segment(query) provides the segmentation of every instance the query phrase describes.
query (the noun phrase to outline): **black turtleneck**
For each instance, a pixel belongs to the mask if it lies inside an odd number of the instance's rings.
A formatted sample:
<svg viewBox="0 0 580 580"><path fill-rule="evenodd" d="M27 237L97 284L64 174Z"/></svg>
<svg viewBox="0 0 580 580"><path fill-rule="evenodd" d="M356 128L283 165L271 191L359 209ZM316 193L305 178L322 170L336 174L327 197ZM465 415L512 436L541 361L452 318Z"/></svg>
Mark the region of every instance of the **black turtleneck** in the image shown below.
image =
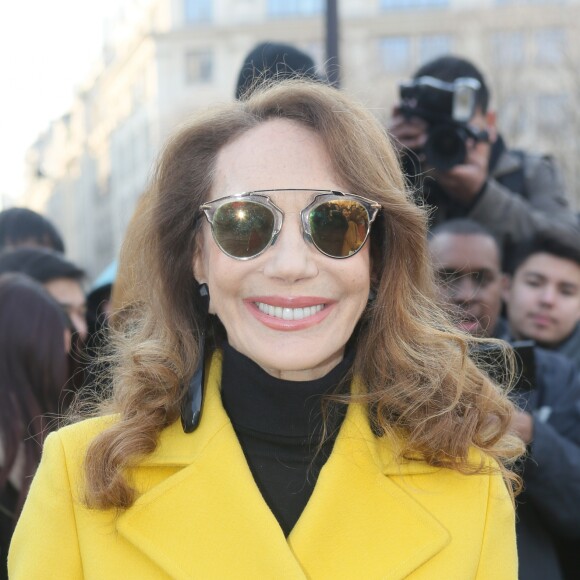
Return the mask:
<svg viewBox="0 0 580 580"><path fill-rule="evenodd" d="M330 453L345 412L345 405L335 405L328 436L319 453L316 453L322 433L322 397L333 392L348 372L352 363L352 353L324 377L310 381L290 381L278 379L269 375L255 363L226 344L224 350L221 395L224 407L232 423L256 483L266 502L277 519L286 536L290 533L312 494L319 473Z"/></svg>

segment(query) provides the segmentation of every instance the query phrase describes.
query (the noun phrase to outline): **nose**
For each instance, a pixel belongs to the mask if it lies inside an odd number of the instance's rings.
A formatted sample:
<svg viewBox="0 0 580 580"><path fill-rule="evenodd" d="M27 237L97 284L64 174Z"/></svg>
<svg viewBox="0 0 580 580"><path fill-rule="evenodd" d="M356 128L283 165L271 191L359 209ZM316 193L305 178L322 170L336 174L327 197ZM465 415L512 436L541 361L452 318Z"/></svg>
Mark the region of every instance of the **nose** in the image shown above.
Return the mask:
<svg viewBox="0 0 580 580"><path fill-rule="evenodd" d="M478 287L476 283L472 280L470 276L462 276L453 281L451 289L451 295L453 303L460 305L462 304L466 304L472 301L477 293Z"/></svg>
<svg viewBox="0 0 580 580"><path fill-rule="evenodd" d="M553 286L549 285L545 285L542 290L540 296L540 300L542 304L547 305L553 305L555 301L556 297L556 290Z"/></svg>
<svg viewBox="0 0 580 580"><path fill-rule="evenodd" d="M318 274L318 267L315 254L317 250L304 240L299 214L286 214L281 231L276 241L267 251L264 255L265 260L264 273L267 277L280 280L289 284L295 283L301 280L313 278Z"/></svg>

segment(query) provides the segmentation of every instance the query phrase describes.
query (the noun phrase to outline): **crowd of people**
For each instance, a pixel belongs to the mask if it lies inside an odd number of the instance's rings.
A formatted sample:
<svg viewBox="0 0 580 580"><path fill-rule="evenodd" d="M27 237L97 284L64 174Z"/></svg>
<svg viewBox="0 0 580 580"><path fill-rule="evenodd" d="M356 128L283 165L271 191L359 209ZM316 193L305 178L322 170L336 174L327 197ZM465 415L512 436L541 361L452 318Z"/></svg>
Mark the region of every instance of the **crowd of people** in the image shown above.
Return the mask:
<svg viewBox="0 0 580 580"><path fill-rule="evenodd" d="M1 578L7 578L6 561L10 539L41 456L42 445L48 433L60 425L77 393L84 384L88 384L93 362L88 355L91 346L101 335L101 329L106 323L106 316L100 315L113 283L98 292L98 304L92 297L97 292L85 292L85 271L65 258L65 245L54 225L41 215L26 208L12 208L0 212L0 377L0 528ZM86 309L93 300L91 311Z"/></svg>
<svg viewBox="0 0 580 580"><path fill-rule="evenodd" d="M21 578L115 578L124 570L127 577L438 578L570 580L579 576L580 562L580 228L555 161L550 156L510 149L500 134L485 77L470 61L450 55L425 63L402 88L387 128L344 92L324 84L311 58L289 45L259 44L248 56L239 77L235 101L204 113L170 139L131 221L119 261L86 295L84 270L67 259L61 235L44 217L22 207L0 211L0 505L2 577ZM91 398L91 420L81 404Z"/></svg>

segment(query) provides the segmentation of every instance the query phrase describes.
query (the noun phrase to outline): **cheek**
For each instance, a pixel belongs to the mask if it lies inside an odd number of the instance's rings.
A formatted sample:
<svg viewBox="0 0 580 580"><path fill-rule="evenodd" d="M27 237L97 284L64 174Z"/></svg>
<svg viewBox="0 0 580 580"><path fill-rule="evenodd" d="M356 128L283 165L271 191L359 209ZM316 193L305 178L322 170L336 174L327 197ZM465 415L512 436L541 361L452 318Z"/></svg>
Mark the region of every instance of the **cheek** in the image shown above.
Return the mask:
<svg viewBox="0 0 580 580"><path fill-rule="evenodd" d="M568 318L575 320L580 316L580 297L575 297L565 296L560 299L563 306L562 310L564 310L569 315Z"/></svg>
<svg viewBox="0 0 580 580"><path fill-rule="evenodd" d="M65 354L67 354L70 352L72 343L72 334L70 330L69 329L65 329L64 334L64 344Z"/></svg>
<svg viewBox="0 0 580 580"><path fill-rule="evenodd" d="M235 273L231 268L227 268L219 256L215 256L209 262L207 268L207 282L209 287L210 301L210 313L220 315L225 305L227 306L229 298L237 287Z"/></svg>
<svg viewBox="0 0 580 580"><path fill-rule="evenodd" d="M519 285L512 291L510 299L511 308L514 309L522 310L535 303L540 293L537 288L531 287L524 285Z"/></svg>
<svg viewBox="0 0 580 580"><path fill-rule="evenodd" d="M360 260L352 264L348 264L353 268L349 268L349 272L345 276L347 292L352 300L359 304L365 305L368 300L371 283L370 264L370 260L368 252L361 254ZM359 257L358 255L350 259L354 260Z"/></svg>
<svg viewBox="0 0 580 580"><path fill-rule="evenodd" d="M489 310L491 311L500 310L502 302L501 293L501 288L499 284L495 284L487 289L484 295L484 301Z"/></svg>
<svg viewBox="0 0 580 580"><path fill-rule="evenodd" d="M208 284L210 297L210 313L215 314L220 318L226 327L229 320L239 317L240 302L248 282L255 270L253 261L244 262L235 260L225 255L213 243L204 254L204 271L206 275L205 280Z"/></svg>

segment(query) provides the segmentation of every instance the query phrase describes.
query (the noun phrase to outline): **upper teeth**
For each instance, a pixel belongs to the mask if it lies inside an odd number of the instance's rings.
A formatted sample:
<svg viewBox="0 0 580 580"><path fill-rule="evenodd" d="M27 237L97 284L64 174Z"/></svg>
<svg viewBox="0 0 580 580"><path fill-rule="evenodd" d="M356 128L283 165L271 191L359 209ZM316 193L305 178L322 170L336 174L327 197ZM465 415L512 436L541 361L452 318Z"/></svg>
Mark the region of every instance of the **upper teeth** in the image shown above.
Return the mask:
<svg viewBox="0 0 580 580"><path fill-rule="evenodd" d="M260 311L270 316L287 320L298 320L312 316L324 308L324 304L315 305L310 307L298 308L288 308L276 307L268 304L257 302L256 304Z"/></svg>

